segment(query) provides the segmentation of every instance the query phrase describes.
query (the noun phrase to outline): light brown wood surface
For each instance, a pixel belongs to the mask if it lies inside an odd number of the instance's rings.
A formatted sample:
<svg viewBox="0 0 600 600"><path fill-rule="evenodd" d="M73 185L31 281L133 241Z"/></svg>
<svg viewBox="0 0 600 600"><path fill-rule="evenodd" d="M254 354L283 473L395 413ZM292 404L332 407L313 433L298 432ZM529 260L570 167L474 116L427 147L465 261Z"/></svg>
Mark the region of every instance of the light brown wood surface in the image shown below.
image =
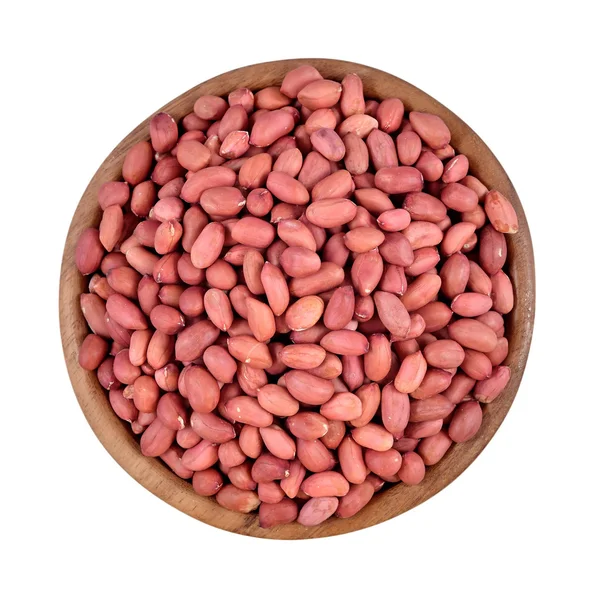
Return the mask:
<svg viewBox="0 0 600 600"><path fill-rule="evenodd" d="M117 146L100 167L86 189L76 209L68 234L63 257L60 287L60 322L63 348L71 381L80 406L95 434L114 459L143 486L176 508L208 524L236 533L264 538L281 539L315 538L351 532L380 523L407 511L439 492L463 472L483 450L505 418L518 389L526 363L532 335L535 307L535 280L533 250L529 230L521 203L505 171L487 146L464 122L441 104L420 90L398 78L373 68L349 62L323 59L296 59L252 65L223 74L193 88L161 108L178 120L192 110L195 99L202 94L225 95L239 86L254 89L280 84L287 71L301 64L311 63L327 78L339 80L352 71L362 77L366 96L377 99L400 97L407 109L431 112L442 116L452 132L452 145L469 158L471 172L490 188L496 188L512 201L518 215L520 228L516 235L507 236L509 273L515 288L515 307L509 318L507 333L511 349L506 362L512 369L512 377L508 387L498 399L484 407L483 425L476 437L469 442L453 446L439 464L427 469L425 480L418 486L410 487L400 484L376 495L362 511L350 519L332 518L317 527L307 528L295 523L266 530L259 528L257 514L242 515L223 509L213 499L196 496L190 484L177 477L160 460L141 456L138 442L131 433L129 424L122 422L113 412L95 374L83 370L77 362L78 348L88 331L79 306L79 296L85 289L86 282L74 265L74 249L82 229L99 224L100 212L97 202L97 190L103 182L120 179L122 161L128 149L137 142L148 138L148 119L137 127Z"/></svg>

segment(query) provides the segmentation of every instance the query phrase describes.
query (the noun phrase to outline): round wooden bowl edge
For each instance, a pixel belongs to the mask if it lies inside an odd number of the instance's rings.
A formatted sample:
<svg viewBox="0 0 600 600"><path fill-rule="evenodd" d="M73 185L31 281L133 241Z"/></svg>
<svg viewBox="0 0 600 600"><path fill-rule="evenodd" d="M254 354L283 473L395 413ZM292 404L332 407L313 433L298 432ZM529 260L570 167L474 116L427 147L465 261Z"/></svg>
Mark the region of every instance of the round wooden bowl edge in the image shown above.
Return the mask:
<svg viewBox="0 0 600 600"><path fill-rule="evenodd" d="M71 382L80 406L93 431L110 454L131 476L153 493L176 508L210 525L238 534L271 539L299 539L325 537L359 530L386 521L424 502L455 480L475 459L490 441L510 409L523 375L531 342L535 312L535 273L532 243L524 211L513 185L497 159L481 139L458 117L440 103L412 85L388 73L356 63L326 59L290 59L242 67L215 77L189 90L162 108L178 120L191 111L195 99L202 94L223 95L238 87L260 88L280 83L286 71L301 64L312 64L327 78L341 80L345 74L355 72L363 79L366 95L375 98L400 97L408 110L420 110L439 114L452 130L452 145L469 158L471 172L491 188L497 189L510 199L517 212L520 227L517 235L507 236L509 273L515 287L515 307L510 316L506 333L510 343L510 350L506 363L511 367L512 375L509 385L498 399L484 407L483 425L477 436L468 442L452 446L440 463L427 469L425 480L417 486L396 485L377 495L361 512L349 519L332 518L317 527L307 528L295 523L261 530L256 513L238 514L222 508L213 499L197 496L188 482L184 482L158 459L144 457L128 426L115 415L95 375L82 369L77 362L78 349L88 330L79 306L79 295L85 291L85 280L74 266L74 249L81 230L98 224L100 213L96 199L98 187L106 181L119 179L123 156L132 145L147 137L148 118L121 141L100 167L88 185L77 207L68 232L62 263L59 297L60 327L64 354Z"/></svg>

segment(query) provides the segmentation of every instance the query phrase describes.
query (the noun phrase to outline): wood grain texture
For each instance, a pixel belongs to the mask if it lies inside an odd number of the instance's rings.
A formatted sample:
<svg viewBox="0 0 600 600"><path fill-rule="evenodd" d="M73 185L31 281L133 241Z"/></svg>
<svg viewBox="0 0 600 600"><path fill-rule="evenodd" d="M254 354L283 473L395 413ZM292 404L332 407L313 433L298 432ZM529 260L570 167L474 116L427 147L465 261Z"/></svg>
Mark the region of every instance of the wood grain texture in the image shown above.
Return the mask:
<svg viewBox="0 0 600 600"><path fill-rule="evenodd" d="M103 182L120 179L122 161L127 150L138 141L148 138L148 119L137 127L117 146L100 167L89 184L76 209L68 234L63 257L60 287L60 323L63 348L71 381L79 403L92 429L112 457L143 486L176 508L208 524L236 533L263 538L280 539L314 538L342 534L378 524L411 509L446 487L468 467L488 443L504 419L514 399L526 364L533 329L535 306L535 280L533 250L526 218L520 201L505 171L487 146L464 122L441 104L417 88L398 78L373 68L349 62L324 59L296 59L252 65L223 74L193 88L161 108L178 120L191 111L196 97L205 94L225 95L235 88L248 87L255 90L267 86L280 84L287 71L301 64L312 64L327 78L339 80L352 71L362 77L366 95L373 98L400 97L408 110L419 110L438 114L450 127L454 147L469 158L471 172L490 188L496 188L512 201L518 215L520 228L517 235L507 236L509 273L515 288L515 307L508 320L507 335L511 349L506 362L511 367L512 377L509 386L497 400L483 407L484 415L483 425L477 436L469 442L453 446L440 463L428 469L424 482L412 488L401 484L375 496L360 513L349 519L330 519L318 527L307 528L295 523L267 530L259 528L257 514L243 515L222 509L213 499L200 497L194 493L191 484L178 478L159 460L142 456L128 425L115 416L95 375L80 368L77 359L79 346L87 333L87 326L79 308L79 295L85 291L85 281L74 265L74 249L82 229L99 224L100 212L97 202L97 190Z"/></svg>

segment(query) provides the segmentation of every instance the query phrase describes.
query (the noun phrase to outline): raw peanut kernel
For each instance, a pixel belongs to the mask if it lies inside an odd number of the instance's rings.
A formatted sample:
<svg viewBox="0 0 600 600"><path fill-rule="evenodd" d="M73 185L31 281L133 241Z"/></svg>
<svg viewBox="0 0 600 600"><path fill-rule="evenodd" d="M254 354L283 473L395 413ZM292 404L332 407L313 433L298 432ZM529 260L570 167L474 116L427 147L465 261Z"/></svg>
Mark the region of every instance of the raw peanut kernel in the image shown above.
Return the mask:
<svg viewBox="0 0 600 600"><path fill-rule="evenodd" d="M82 230L74 249L75 267L86 280L79 304L90 331L80 337L79 367L95 372L117 417L130 425L143 456L159 458L201 496L216 496L211 510L257 511L260 528L315 527L329 519L355 516L387 484L421 485L428 467L447 468L451 445L470 441L486 429L484 404L500 400L511 379L509 314L519 297L505 234L518 234L517 212L507 197L470 174L470 157L459 153L464 144L436 114L407 110L401 98L367 98L360 75L344 72L338 80L325 79L313 65L298 65L274 85L260 89L236 88L223 96L201 95L180 122L164 111L153 115L145 138L127 149L117 181L100 182L97 199L101 213L94 226Z"/></svg>

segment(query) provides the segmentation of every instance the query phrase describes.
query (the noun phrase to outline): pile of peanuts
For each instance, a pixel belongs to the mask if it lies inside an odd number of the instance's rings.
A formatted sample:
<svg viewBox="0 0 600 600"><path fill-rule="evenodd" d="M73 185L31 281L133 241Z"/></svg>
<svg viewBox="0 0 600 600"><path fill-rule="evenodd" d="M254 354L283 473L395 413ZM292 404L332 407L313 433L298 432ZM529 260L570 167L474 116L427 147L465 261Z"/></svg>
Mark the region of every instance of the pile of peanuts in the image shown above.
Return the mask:
<svg viewBox="0 0 600 600"><path fill-rule="evenodd" d="M428 466L438 463L453 444L473 439L482 424L482 404L495 400L509 382L504 316L513 309L513 287L503 268L507 257L506 235L518 231L517 216L508 199L469 174L469 158L454 151L448 126L437 115L406 110L401 99L366 100L360 76L349 74L340 82L324 79L314 67L305 64L287 73L280 87L233 90L228 97L202 96L179 124L164 111L150 119L150 140L133 144L124 158L121 181L106 182L98 189L101 223L82 232L75 251L76 266L89 280L89 293L81 294L81 308L91 331L80 346L79 363L84 369L95 370L117 416L130 423L145 456L161 458L181 479L190 480L198 495L213 496L225 508L246 513L257 509L261 528L296 521L305 526L318 525L333 515L343 519L357 514L386 483L420 484Z"/></svg>

